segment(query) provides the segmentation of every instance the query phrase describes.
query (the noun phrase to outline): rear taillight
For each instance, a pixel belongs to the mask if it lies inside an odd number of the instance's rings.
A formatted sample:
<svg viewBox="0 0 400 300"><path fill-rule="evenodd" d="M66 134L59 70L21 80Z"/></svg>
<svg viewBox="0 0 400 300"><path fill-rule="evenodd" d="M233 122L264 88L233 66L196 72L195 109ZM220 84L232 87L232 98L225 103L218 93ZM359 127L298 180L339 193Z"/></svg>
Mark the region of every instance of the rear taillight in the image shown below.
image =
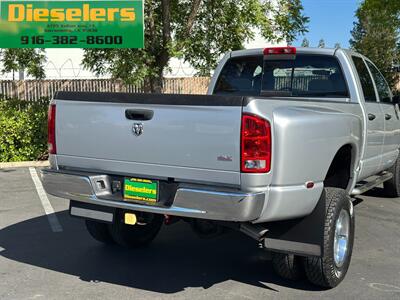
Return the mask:
<svg viewBox="0 0 400 300"><path fill-rule="evenodd" d="M270 124L267 120L251 114L243 114L242 119L241 146L241 171L244 173L266 173L270 171L271 167L271 128Z"/></svg>
<svg viewBox="0 0 400 300"><path fill-rule="evenodd" d="M48 150L49 154L55 154L57 153L56 144L56 106L55 104L51 104L49 108L48 115Z"/></svg>

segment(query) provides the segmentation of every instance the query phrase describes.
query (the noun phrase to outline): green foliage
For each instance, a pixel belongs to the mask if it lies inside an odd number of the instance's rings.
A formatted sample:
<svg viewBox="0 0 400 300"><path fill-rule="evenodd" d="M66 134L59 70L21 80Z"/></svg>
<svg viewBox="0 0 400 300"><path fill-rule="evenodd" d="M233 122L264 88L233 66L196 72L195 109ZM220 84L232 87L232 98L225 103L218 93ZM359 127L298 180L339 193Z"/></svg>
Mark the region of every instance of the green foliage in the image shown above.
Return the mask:
<svg viewBox="0 0 400 300"><path fill-rule="evenodd" d="M99 75L109 73L115 78L119 78L128 83L135 83L145 81L146 91L161 92L163 73L167 70L170 58L177 57L189 63L198 71L198 75L208 75L216 66L218 60L226 51L242 49L245 42L254 38L257 29L265 39L272 41L293 41L298 33L302 33L306 31L305 25L309 19L302 14L301 0L185 0L145 0L145 49L86 49L83 62L85 67Z"/></svg>
<svg viewBox="0 0 400 300"><path fill-rule="evenodd" d="M310 47L310 44L308 39L306 38L304 38L302 42L301 47Z"/></svg>
<svg viewBox="0 0 400 300"><path fill-rule="evenodd" d="M320 39L319 43L318 44L318 48L325 48L325 43L324 39Z"/></svg>
<svg viewBox="0 0 400 300"><path fill-rule="evenodd" d="M13 100L0 100L0 162L28 161L41 159L47 154L47 111L48 105L45 101L35 104L31 104L25 101Z"/></svg>
<svg viewBox="0 0 400 300"><path fill-rule="evenodd" d="M400 1L384 0L365 0L361 4L356 13L358 20L354 25L352 32L352 38L350 41L351 47L355 50L363 54L373 61L381 71L392 88L394 88L399 78L398 74L393 70L393 65L399 62L400 58L400 38L399 34L400 30Z"/></svg>
<svg viewBox="0 0 400 300"><path fill-rule="evenodd" d="M46 58L44 49L12 49L0 49L0 60L2 64L1 72L4 74L12 71L17 72L23 70L27 72L27 75L33 76L37 79L41 79L45 78L45 74L44 65L46 61Z"/></svg>
<svg viewBox="0 0 400 300"><path fill-rule="evenodd" d="M400 25L400 1L394 0L364 0L360 7L362 10L372 12L378 10L384 9L386 14L386 20L390 20L395 26L399 27Z"/></svg>

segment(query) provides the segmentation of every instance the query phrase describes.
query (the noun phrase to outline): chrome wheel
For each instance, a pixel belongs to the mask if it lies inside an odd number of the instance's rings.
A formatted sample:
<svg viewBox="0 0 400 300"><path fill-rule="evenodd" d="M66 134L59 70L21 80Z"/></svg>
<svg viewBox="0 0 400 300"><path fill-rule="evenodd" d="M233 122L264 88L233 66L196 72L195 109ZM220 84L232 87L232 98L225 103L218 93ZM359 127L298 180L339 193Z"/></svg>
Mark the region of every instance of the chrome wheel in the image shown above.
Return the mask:
<svg viewBox="0 0 400 300"><path fill-rule="evenodd" d="M336 223L335 235L334 240L334 259L336 267L341 268L345 262L348 253L348 249L350 229L350 217L347 211L343 209L340 213Z"/></svg>

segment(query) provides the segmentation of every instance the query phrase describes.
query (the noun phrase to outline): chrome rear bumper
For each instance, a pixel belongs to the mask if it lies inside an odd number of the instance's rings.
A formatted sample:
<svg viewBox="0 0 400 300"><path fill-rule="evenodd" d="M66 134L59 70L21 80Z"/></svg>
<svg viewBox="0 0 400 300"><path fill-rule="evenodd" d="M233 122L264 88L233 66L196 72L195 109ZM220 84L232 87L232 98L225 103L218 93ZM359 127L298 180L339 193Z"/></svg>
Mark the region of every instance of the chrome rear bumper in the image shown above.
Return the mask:
<svg viewBox="0 0 400 300"><path fill-rule="evenodd" d="M111 183L108 175L64 172L50 169L45 169L41 171L41 178L45 189L48 194L58 197L86 203L129 210L176 216L214 220L241 222L253 221L259 218L264 206L265 197L265 193L242 193L234 191L220 191L212 189L202 188L198 188L178 187L172 205L168 207L147 205L121 201L112 200ZM101 189L96 184L100 180L106 184Z"/></svg>

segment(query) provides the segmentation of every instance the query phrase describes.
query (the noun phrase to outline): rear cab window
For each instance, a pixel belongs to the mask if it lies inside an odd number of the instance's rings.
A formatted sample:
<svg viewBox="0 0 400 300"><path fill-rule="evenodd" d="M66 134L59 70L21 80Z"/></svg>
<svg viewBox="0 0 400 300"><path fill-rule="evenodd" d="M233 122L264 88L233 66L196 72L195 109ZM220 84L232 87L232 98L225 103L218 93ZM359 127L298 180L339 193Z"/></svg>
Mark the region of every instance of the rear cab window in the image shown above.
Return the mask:
<svg viewBox="0 0 400 300"><path fill-rule="evenodd" d="M346 83L341 67L336 57L327 55L297 54L295 59L272 59L264 60L264 56L245 56L231 59L225 65L218 79L214 93L219 94L258 96L310 97L343 98L349 97L348 89Z"/></svg>
<svg viewBox="0 0 400 300"><path fill-rule="evenodd" d="M261 91L261 84L263 68L263 56L246 56L244 57L233 58L227 61L221 72L215 89L214 94L225 94L249 96L259 96Z"/></svg>

